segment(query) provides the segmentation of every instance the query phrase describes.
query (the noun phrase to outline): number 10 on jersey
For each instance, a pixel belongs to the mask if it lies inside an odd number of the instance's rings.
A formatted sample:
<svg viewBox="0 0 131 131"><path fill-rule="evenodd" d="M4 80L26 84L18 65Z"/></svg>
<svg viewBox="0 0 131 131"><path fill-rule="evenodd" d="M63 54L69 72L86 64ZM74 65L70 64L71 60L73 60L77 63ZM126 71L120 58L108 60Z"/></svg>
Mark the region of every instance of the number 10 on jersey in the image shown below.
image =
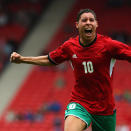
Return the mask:
<svg viewBox="0 0 131 131"><path fill-rule="evenodd" d="M94 69L93 70L93 65L91 61L85 62L87 61L83 61L82 64L84 66L84 70L85 74L89 73L93 73Z"/></svg>

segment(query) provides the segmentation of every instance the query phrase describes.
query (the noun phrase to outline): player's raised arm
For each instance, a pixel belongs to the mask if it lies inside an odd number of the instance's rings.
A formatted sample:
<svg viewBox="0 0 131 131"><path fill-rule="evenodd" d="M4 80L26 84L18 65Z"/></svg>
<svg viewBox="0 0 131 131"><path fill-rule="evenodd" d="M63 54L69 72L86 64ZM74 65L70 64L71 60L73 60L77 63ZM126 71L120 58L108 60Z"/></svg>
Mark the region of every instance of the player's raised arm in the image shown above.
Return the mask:
<svg viewBox="0 0 131 131"><path fill-rule="evenodd" d="M31 64L45 66L47 66L54 65L49 61L48 56L48 55L43 56L31 57L26 57L19 54L15 52L13 52L10 57L10 62L18 64L22 63Z"/></svg>

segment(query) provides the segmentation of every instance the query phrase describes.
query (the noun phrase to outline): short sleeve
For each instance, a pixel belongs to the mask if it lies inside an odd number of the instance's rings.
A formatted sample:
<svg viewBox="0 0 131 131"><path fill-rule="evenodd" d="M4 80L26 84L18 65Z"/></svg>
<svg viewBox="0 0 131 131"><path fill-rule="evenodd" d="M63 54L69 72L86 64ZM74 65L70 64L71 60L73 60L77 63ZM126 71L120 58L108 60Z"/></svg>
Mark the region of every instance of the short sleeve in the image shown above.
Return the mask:
<svg viewBox="0 0 131 131"><path fill-rule="evenodd" d="M121 42L115 40L111 40L109 43L108 48L110 54L113 58L121 60L127 60L127 61L131 62L131 47Z"/></svg>
<svg viewBox="0 0 131 131"><path fill-rule="evenodd" d="M68 43L66 42L59 47L53 51L48 54L48 59L49 59L51 63L55 64L59 64L67 60L69 60L68 46Z"/></svg>

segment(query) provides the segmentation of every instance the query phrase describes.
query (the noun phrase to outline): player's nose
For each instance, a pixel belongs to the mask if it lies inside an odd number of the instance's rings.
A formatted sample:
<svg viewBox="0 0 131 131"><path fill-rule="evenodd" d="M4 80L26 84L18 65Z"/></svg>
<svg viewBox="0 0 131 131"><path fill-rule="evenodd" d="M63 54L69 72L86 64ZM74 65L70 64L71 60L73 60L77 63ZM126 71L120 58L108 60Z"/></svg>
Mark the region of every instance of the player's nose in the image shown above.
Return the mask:
<svg viewBox="0 0 131 131"><path fill-rule="evenodd" d="M89 19L88 21L87 19L86 24L90 24L91 23Z"/></svg>

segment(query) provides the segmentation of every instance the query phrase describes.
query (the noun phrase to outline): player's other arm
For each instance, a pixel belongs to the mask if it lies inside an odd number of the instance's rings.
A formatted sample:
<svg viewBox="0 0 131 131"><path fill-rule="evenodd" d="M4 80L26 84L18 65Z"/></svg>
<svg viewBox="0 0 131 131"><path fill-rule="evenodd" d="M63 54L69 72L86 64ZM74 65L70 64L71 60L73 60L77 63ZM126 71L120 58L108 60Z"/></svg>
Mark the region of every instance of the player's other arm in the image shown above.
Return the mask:
<svg viewBox="0 0 131 131"><path fill-rule="evenodd" d="M108 47L111 47L107 49L109 49L109 51L110 53L113 58L121 60L128 60L126 61L131 62L131 47L125 44L115 40L112 40L110 44L108 44Z"/></svg>
<svg viewBox="0 0 131 131"><path fill-rule="evenodd" d="M26 57L19 54L15 52L13 52L10 57L10 62L18 64L22 63L31 64L45 66L55 65L49 61L48 56L48 55L41 56L31 57Z"/></svg>

